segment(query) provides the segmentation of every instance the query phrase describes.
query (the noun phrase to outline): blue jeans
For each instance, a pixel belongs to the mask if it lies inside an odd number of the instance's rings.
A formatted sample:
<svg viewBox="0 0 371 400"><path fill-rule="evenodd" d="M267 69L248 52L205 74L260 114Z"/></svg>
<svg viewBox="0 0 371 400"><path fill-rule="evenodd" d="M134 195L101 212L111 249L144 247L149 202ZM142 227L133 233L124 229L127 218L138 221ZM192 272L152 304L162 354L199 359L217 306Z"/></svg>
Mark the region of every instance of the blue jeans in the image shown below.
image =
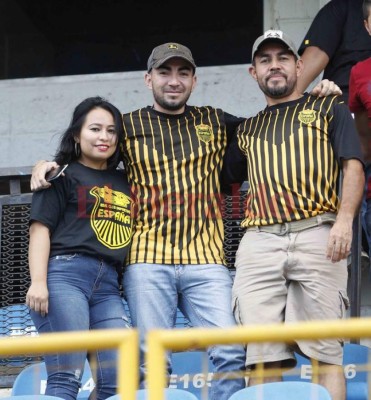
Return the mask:
<svg viewBox="0 0 371 400"><path fill-rule="evenodd" d="M128 321L119 291L118 274L115 268L102 260L81 254L54 256L49 260L47 282L49 293L49 313L43 318L39 312L29 311L39 333L78 331L93 329L103 329L124 328L128 327ZM86 351L81 352L52 354L44 356L48 375L47 386L45 394L60 397L66 400L75 400L80 388L84 365L87 355ZM116 393L117 385L116 381L117 359L117 354L115 350L96 351L97 371L97 378L96 387L97 399L102 400Z"/></svg>
<svg viewBox="0 0 371 400"><path fill-rule="evenodd" d="M145 373L144 358L146 333L153 328L169 329L174 328L178 306L194 327L218 327L223 328L236 326L236 322L232 312L232 299L231 295L232 279L228 270L225 266L212 264L202 265L172 265L150 264L133 264L125 267L123 280L124 294L127 300L133 326L138 327L140 334L141 346L141 368L140 372L142 388ZM210 347L207 351L214 366L214 373L220 374L221 378L213 380L209 398L213 400L227 400L235 392L245 387L245 381L243 377L233 377L233 371L241 372L245 370L245 351L243 345L222 345ZM168 373L171 374L170 352L168 358Z"/></svg>

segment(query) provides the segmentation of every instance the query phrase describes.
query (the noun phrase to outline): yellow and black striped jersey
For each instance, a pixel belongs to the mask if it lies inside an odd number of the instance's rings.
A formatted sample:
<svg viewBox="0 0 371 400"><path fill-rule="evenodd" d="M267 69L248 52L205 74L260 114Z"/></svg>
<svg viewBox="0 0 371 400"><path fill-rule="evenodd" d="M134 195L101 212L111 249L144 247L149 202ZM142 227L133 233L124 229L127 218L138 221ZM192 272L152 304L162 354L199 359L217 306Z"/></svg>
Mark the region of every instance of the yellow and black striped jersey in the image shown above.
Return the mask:
<svg viewBox="0 0 371 400"><path fill-rule="evenodd" d="M123 115L124 133L123 158L134 197L134 231L130 253L126 261L127 264L138 263L187 264L224 263L223 242L224 237L221 210L220 175L228 138L242 120L213 107L200 107L188 106L182 115L171 115L160 113L149 107L143 108Z"/></svg>
<svg viewBox="0 0 371 400"><path fill-rule="evenodd" d="M352 117L346 105L336 95L320 98L304 94L300 99L268 107L255 116L244 121L238 128L236 140L230 147L226 156L226 174L232 176L234 168L240 168L237 164L247 161L247 173L249 185L246 202L246 215L242 223L243 227L275 224L308 218L326 212L337 212L339 205L339 178L342 159L362 159L359 141Z"/></svg>

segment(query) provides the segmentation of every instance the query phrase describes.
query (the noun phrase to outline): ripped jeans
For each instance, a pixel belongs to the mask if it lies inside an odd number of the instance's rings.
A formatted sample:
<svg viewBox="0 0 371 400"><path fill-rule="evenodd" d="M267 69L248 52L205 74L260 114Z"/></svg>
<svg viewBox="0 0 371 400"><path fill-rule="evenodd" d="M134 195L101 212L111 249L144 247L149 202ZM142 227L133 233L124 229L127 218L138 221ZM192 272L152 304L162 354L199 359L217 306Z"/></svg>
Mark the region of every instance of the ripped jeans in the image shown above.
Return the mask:
<svg viewBox="0 0 371 400"><path fill-rule="evenodd" d="M115 268L103 260L82 254L67 254L53 257L49 259L47 282L49 293L49 312L44 318L38 313L31 310L30 313L37 329L40 334L52 332L81 331L99 329L128 328L128 320L119 290L118 274ZM68 400L76 400L81 384L81 379L87 354L86 350L81 352L50 354L44 356L48 375L47 386L45 394L59 397ZM101 350L92 355L96 357L97 367L96 392L98 400L102 400L116 393L117 389L116 375L117 369L117 355L116 350Z"/></svg>

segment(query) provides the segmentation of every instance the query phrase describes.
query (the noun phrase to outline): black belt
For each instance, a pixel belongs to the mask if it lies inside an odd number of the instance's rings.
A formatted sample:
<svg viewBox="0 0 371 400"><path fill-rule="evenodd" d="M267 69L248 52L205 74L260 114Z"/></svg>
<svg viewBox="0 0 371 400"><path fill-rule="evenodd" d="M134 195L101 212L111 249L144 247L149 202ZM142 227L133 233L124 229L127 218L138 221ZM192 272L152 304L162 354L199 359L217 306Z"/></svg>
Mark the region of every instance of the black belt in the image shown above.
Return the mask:
<svg viewBox="0 0 371 400"><path fill-rule="evenodd" d="M284 235L291 232L298 232L317 226L324 224L329 223L333 224L337 218L335 213L328 212L316 216L304 219L295 221L263 226L251 226L246 229L255 229L258 231L276 234L277 235Z"/></svg>

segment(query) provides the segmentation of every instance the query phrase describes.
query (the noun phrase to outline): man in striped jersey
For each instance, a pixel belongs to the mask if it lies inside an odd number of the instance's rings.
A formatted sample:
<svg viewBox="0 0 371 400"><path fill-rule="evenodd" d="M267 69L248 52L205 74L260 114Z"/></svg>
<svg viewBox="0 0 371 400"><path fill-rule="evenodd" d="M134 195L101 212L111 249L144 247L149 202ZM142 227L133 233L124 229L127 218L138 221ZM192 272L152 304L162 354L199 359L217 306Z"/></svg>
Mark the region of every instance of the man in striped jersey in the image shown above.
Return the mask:
<svg viewBox="0 0 371 400"><path fill-rule="evenodd" d="M139 328L141 339L141 377L145 372L144 358L146 333L152 328L174 328L178 306L194 327L232 327L236 325L231 306L232 279L225 262L223 247L224 234L221 207L220 175L227 142L232 136L241 119L209 106L190 106L186 104L196 84L196 65L189 48L177 43L168 43L155 47L149 58L145 82L153 94L154 104L123 115L125 138L123 145L125 165L137 205L131 250L127 260L123 280L124 292L128 302L133 325ZM208 350L216 374L209 390L209 399L226 400L236 391L244 387L245 351L243 345L214 346ZM240 375L231 380L230 371L240 372ZM169 374L171 369L169 357Z"/></svg>
<svg viewBox="0 0 371 400"><path fill-rule="evenodd" d="M267 107L255 116L246 120L239 126L236 137L226 153L224 175L230 180L242 180L241 170L247 174L250 186L247 196L245 220L241 223L246 230L236 254L236 274L233 286L233 297L236 319L244 325L344 318L347 302L347 257L351 248L353 220L360 206L364 182L363 166L359 142L352 117L346 105L335 96L321 98L299 92L296 81L304 68L292 40L280 31L267 31L255 41L252 54L253 62L249 71L266 97ZM345 382L342 367L342 340L297 341L294 347L283 343L247 344L246 366L250 369L262 361L267 369L293 365L295 349L328 368L320 370L320 383L326 387L334 400L345 400ZM341 199L338 194L341 168L343 172ZM252 372L248 385L259 382ZM280 380L277 376L265 378L265 381Z"/></svg>

